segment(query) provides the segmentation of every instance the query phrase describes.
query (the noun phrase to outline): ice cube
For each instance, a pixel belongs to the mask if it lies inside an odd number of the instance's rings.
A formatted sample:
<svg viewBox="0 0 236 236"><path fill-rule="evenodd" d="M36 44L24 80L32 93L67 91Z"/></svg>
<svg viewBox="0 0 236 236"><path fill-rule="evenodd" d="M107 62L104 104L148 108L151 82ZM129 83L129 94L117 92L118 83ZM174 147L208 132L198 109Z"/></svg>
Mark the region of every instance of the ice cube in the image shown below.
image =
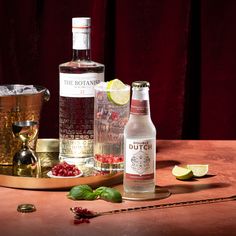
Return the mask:
<svg viewBox="0 0 236 236"><path fill-rule="evenodd" d="M22 94L23 92L24 85L18 85L14 86L12 90L11 89L12 94L19 95L17 94Z"/></svg>
<svg viewBox="0 0 236 236"><path fill-rule="evenodd" d="M34 94L38 92L36 88L32 85L27 85L29 86L24 86L23 88L23 92L21 93L26 94Z"/></svg>
<svg viewBox="0 0 236 236"><path fill-rule="evenodd" d="M4 96L11 95L10 91L9 90L6 86L0 86L0 96Z"/></svg>
<svg viewBox="0 0 236 236"><path fill-rule="evenodd" d="M105 90L107 86L107 82L102 82L104 81L100 82L99 84L95 85L96 88L103 90Z"/></svg>
<svg viewBox="0 0 236 236"><path fill-rule="evenodd" d="M38 92L37 88L32 85L10 85L8 86L0 86L0 96L19 95L22 94L33 94L38 93Z"/></svg>

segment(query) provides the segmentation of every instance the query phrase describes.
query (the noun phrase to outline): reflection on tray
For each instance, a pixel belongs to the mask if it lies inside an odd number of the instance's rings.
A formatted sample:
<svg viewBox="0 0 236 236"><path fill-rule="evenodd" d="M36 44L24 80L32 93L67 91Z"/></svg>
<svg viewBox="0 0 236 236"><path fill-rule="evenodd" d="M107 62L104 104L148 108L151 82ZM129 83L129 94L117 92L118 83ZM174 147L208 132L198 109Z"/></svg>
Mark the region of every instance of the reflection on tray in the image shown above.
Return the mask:
<svg viewBox="0 0 236 236"><path fill-rule="evenodd" d="M40 160L41 166L41 173L39 177L42 178L51 178L46 174L50 171L51 171L52 167L59 163L58 155L59 153L59 147L58 140L56 139L38 139L37 144L36 153L37 155ZM77 167L83 172L83 176L80 177L80 178L92 176L101 176L108 175L118 173L117 171L99 171L93 168L93 165L89 164L91 165L79 166ZM0 165L0 175L5 175L12 176L13 174L13 166L8 166Z"/></svg>

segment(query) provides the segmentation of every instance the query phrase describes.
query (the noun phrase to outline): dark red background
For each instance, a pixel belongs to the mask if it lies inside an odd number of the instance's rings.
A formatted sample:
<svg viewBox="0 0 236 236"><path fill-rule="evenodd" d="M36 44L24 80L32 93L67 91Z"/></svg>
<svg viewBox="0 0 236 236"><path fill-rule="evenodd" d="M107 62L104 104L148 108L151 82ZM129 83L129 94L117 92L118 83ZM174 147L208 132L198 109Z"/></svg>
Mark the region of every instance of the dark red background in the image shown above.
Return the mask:
<svg viewBox="0 0 236 236"><path fill-rule="evenodd" d="M13 83L38 84L47 87L51 93L51 100L44 105L41 120L40 136L46 138L58 137L58 89L59 85L58 64L70 60L72 55L71 17L88 16L92 17L92 54L93 60L104 63L106 67L105 79L110 80L116 77L129 84L136 80L148 80L151 84L150 94L152 119L158 130L158 139L236 139L236 29L236 1L230 0L204 0L200 1L188 0L147 0L143 1L131 0L59 0L23 0L19 1L7 0L0 0L0 84Z"/></svg>

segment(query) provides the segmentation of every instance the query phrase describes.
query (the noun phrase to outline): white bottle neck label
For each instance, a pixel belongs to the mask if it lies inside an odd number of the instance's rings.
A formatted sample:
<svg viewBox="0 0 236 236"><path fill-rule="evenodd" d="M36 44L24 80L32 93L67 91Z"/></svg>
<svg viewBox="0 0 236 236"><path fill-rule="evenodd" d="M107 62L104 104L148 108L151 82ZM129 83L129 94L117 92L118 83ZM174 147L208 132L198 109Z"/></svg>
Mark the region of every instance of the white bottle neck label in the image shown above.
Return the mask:
<svg viewBox="0 0 236 236"><path fill-rule="evenodd" d="M102 81L104 81L104 73L94 73L76 74L60 73L60 96L69 97L94 97L95 92L94 90L94 86Z"/></svg>
<svg viewBox="0 0 236 236"><path fill-rule="evenodd" d="M90 33L88 32L82 32L84 33L78 32L73 32L73 49L78 50L89 50L90 48Z"/></svg>
<svg viewBox="0 0 236 236"><path fill-rule="evenodd" d="M156 145L156 141L157 140L149 138L151 139L126 139L125 142L125 177L129 179L136 180L144 180L153 179L155 174L155 165Z"/></svg>

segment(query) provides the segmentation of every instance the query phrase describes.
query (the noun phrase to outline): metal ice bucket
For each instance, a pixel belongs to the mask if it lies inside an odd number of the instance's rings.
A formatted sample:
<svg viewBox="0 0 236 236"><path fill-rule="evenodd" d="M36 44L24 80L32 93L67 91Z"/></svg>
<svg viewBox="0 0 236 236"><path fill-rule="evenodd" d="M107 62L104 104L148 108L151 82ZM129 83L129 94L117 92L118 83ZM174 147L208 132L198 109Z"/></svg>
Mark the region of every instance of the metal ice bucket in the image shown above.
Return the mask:
<svg viewBox="0 0 236 236"><path fill-rule="evenodd" d="M21 146L21 142L13 137L12 130L12 124L17 121L21 121L32 120L39 122L40 120L40 115L42 107L44 101L48 101L50 99L50 95L49 90L41 86L32 85L35 92L29 90L26 94L20 93L14 94L15 89L19 91L23 88L27 87L27 85L11 84L13 85L4 85L0 86L0 92L7 88L10 93L9 95L5 95L4 93L0 94L0 165L12 165L13 155L19 150ZM36 149L36 144L37 136L30 145L32 149Z"/></svg>

